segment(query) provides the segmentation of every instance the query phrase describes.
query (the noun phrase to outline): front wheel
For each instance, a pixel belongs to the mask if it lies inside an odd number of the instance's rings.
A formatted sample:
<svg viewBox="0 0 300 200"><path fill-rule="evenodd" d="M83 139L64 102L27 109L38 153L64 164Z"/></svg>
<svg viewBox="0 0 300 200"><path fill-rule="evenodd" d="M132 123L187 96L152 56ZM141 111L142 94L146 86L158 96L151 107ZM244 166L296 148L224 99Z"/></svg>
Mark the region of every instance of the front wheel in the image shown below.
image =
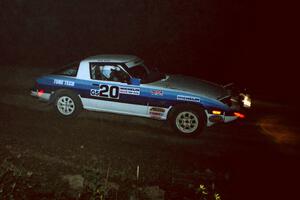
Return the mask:
<svg viewBox="0 0 300 200"><path fill-rule="evenodd" d="M187 136L196 136L200 134L203 130L205 126L205 116L203 111L199 110L195 110L188 107L181 107L174 110L170 119L171 124L174 130L182 135Z"/></svg>
<svg viewBox="0 0 300 200"><path fill-rule="evenodd" d="M54 108L57 114L60 116L69 118L77 116L82 109L81 101L80 101L79 97L71 92L67 91L57 94L54 105Z"/></svg>

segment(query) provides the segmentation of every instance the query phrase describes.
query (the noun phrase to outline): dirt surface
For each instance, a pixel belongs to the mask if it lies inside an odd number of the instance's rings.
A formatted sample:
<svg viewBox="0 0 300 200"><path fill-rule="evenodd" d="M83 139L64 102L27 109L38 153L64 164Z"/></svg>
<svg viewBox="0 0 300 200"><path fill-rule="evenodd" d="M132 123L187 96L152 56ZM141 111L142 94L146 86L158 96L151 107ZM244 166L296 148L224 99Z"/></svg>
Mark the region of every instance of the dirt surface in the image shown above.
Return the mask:
<svg viewBox="0 0 300 200"><path fill-rule="evenodd" d="M162 190L165 199L200 199L197 189L201 184L205 185L210 191L219 193L222 199L261 199L270 197L286 199L294 195L297 190L293 182L299 177L299 138L300 130L295 117L288 117L294 112L288 107L254 101L254 107L245 120L213 127L206 129L199 138L187 138L179 136L172 132L165 122L142 118L104 113L84 112L76 119L62 119L56 116L51 106L37 101L29 95L29 90L36 76L49 72L52 69L25 68L16 70L12 67L6 67L1 71L0 124L0 176L0 197L9 199L9 195L13 195L17 199L18 195L23 195L30 199L63 199L76 198L87 199L94 198L102 192L106 192L105 197L112 199L128 199L134 195L138 197L137 192Z"/></svg>

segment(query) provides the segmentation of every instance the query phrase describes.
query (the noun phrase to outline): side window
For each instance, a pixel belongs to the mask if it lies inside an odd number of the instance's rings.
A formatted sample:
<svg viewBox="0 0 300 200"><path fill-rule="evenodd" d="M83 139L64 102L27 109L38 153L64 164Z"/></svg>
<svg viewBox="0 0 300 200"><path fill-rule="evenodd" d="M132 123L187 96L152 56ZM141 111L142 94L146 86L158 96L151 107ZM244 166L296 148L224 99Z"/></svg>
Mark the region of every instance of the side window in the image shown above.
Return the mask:
<svg viewBox="0 0 300 200"><path fill-rule="evenodd" d="M97 64L90 64L91 76L92 79L97 80L101 80L119 82L128 82L129 78L127 73L118 65L101 64L95 63Z"/></svg>

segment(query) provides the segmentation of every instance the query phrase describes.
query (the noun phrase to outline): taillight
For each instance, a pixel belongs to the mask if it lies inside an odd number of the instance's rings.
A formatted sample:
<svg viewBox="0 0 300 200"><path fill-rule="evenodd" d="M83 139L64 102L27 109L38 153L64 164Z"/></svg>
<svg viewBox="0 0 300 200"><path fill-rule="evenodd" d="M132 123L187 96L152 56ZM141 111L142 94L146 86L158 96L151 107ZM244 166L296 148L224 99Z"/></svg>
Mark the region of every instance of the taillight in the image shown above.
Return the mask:
<svg viewBox="0 0 300 200"><path fill-rule="evenodd" d="M43 95L45 91L42 89L37 91L39 92L37 94L39 97Z"/></svg>

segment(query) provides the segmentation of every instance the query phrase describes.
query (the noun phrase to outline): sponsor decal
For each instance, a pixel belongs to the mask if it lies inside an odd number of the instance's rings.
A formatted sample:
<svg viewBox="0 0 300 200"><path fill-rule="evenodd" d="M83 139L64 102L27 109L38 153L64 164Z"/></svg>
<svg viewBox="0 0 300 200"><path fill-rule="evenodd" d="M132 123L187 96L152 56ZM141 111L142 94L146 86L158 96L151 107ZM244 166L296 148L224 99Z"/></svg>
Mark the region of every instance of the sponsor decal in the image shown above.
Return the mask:
<svg viewBox="0 0 300 200"><path fill-rule="evenodd" d="M70 81L58 79L54 79L54 82L53 83L57 85L64 85L74 87L75 86L75 82L74 81Z"/></svg>
<svg viewBox="0 0 300 200"><path fill-rule="evenodd" d="M118 99L119 97L119 92L120 94L119 90L120 91L118 86L114 86L102 84L100 84L99 87L99 89L91 89L90 91L90 95L93 96L98 97L111 98Z"/></svg>
<svg viewBox="0 0 300 200"><path fill-rule="evenodd" d="M117 99L119 98L119 94L137 95L140 95L140 88L124 87L115 86L103 84L100 84L99 87L99 89L92 89L90 90L90 94L91 96L108 98L112 98Z"/></svg>
<svg viewBox="0 0 300 200"><path fill-rule="evenodd" d="M163 96L163 91L161 90L152 90L151 93L151 95L159 96Z"/></svg>
<svg viewBox="0 0 300 200"><path fill-rule="evenodd" d="M154 112L158 112L163 113L165 112L165 109L164 108L156 107L152 107L151 106L150 111Z"/></svg>
<svg viewBox="0 0 300 200"><path fill-rule="evenodd" d="M179 95L177 95L177 100L185 101L194 102L200 102L200 98L191 96Z"/></svg>
<svg viewBox="0 0 300 200"><path fill-rule="evenodd" d="M151 107L149 110L149 114L151 118L154 118L161 119L165 112L165 109L164 108L156 107Z"/></svg>
<svg viewBox="0 0 300 200"><path fill-rule="evenodd" d="M140 88L126 87L120 87L119 92L121 94L136 95L140 95Z"/></svg>

